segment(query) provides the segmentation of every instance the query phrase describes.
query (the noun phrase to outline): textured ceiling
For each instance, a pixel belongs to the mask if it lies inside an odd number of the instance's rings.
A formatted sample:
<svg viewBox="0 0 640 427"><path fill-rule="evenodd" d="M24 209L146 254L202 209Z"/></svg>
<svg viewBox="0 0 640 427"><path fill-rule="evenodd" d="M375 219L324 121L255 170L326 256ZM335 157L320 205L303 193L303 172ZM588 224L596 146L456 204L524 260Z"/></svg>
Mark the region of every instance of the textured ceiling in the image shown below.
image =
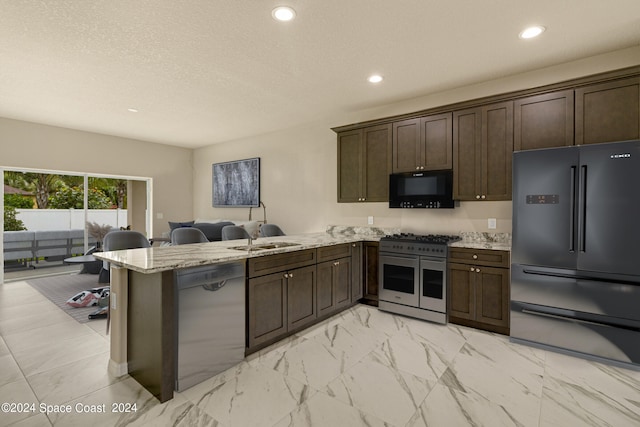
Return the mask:
<svg viewBox="0 0 640 427"><path fill-rule="evenodd" d="M354 111L633 46L640 46L640 0L401 0L289 0L285 1L263 0L0 0L0 116L181 146L197 147L292 127ZM297 20L280 24L271 18L272 7L288 3L297 10ZM517 38L518 31L533 23L549 28L539 39L525 41ZM374 87L364 79L373 71L385 75L384 83ZM127 112L128 107L139 109L138 113Z"/></svg>

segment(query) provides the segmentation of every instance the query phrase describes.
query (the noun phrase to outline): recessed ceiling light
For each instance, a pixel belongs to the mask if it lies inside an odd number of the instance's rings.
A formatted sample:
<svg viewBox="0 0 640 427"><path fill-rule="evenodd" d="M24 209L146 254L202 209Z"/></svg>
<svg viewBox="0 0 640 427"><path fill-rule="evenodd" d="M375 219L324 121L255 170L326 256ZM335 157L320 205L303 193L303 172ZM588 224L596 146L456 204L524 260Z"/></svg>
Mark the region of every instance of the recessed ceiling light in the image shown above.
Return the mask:
<svg viewBox="0 0 640 427"><path fill-rule="evenodd" d="M520 33L519 37L523 39L528 39L536 37L546 30L546 28L542 26L533 26L527 28Z"/></svg>
<svg viewBox="0 0 640 427"><path fill-rule="evenodd" d="M272 12L272 17L279 21L290 21L294 19L296 15L295 11L291 7L285 6L281 6L273 9Z"/></svg>
<svg viewBox="0 0 640 427"><path fill-rule="evenodd" d="M128 108L127 111L134 113L140 112L139 111L139 110L134 108Z"/></svg>
<svg viewBox="0 0 640 427"><path fill-rule="evenodd" d="M383 79L384 78L380 75L375 74L370 76L366 79L371 83L380 83Z"/></svg>

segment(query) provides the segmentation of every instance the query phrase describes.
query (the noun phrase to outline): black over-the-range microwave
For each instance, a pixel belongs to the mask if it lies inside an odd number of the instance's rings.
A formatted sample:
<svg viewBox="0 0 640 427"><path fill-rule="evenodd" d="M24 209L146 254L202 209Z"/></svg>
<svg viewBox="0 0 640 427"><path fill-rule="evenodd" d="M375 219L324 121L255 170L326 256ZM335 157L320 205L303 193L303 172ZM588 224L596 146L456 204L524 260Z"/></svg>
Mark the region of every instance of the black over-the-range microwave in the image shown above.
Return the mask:
<svg viewBox="0 0 640 427"><path fill-rule="evenodd" d="M426 171L399 173L391 174L389 178L389 208L454 208L453 191L453 174L451 170L441 170L439 171Z"/></svg>

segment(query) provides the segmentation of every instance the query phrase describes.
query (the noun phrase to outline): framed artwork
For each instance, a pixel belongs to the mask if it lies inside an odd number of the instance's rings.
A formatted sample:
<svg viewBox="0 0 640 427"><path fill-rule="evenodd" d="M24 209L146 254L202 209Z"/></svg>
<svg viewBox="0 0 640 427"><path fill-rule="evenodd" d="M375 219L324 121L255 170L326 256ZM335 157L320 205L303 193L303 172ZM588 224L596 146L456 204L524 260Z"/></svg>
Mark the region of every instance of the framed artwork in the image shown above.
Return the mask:
<svg viewBox="0 0 640 427"><path fill-rule="evenodd" d="M213 191L213 207L259 207L260 199L260 158L249 159L220 163L216 163L212 165Z"/></svg>

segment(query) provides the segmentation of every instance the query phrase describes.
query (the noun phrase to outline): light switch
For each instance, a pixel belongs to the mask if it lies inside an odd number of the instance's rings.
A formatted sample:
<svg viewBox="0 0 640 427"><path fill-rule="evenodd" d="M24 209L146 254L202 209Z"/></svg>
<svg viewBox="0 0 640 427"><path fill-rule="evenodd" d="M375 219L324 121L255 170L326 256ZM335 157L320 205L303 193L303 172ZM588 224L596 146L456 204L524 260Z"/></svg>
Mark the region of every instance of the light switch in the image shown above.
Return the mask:
<svg viewBox="0 0 640 427"><path fill-rule="evenodd" d="M488 229L496 229L497 225L497 221L496 218L489 218L488 221Z"/></svg>
<svg viewBox="0 0 640 427"><path fill-rule="evenodd" d="M369 225L373 225L374 223L374 217L372 216L368 216L368 223Z"/></svg>

